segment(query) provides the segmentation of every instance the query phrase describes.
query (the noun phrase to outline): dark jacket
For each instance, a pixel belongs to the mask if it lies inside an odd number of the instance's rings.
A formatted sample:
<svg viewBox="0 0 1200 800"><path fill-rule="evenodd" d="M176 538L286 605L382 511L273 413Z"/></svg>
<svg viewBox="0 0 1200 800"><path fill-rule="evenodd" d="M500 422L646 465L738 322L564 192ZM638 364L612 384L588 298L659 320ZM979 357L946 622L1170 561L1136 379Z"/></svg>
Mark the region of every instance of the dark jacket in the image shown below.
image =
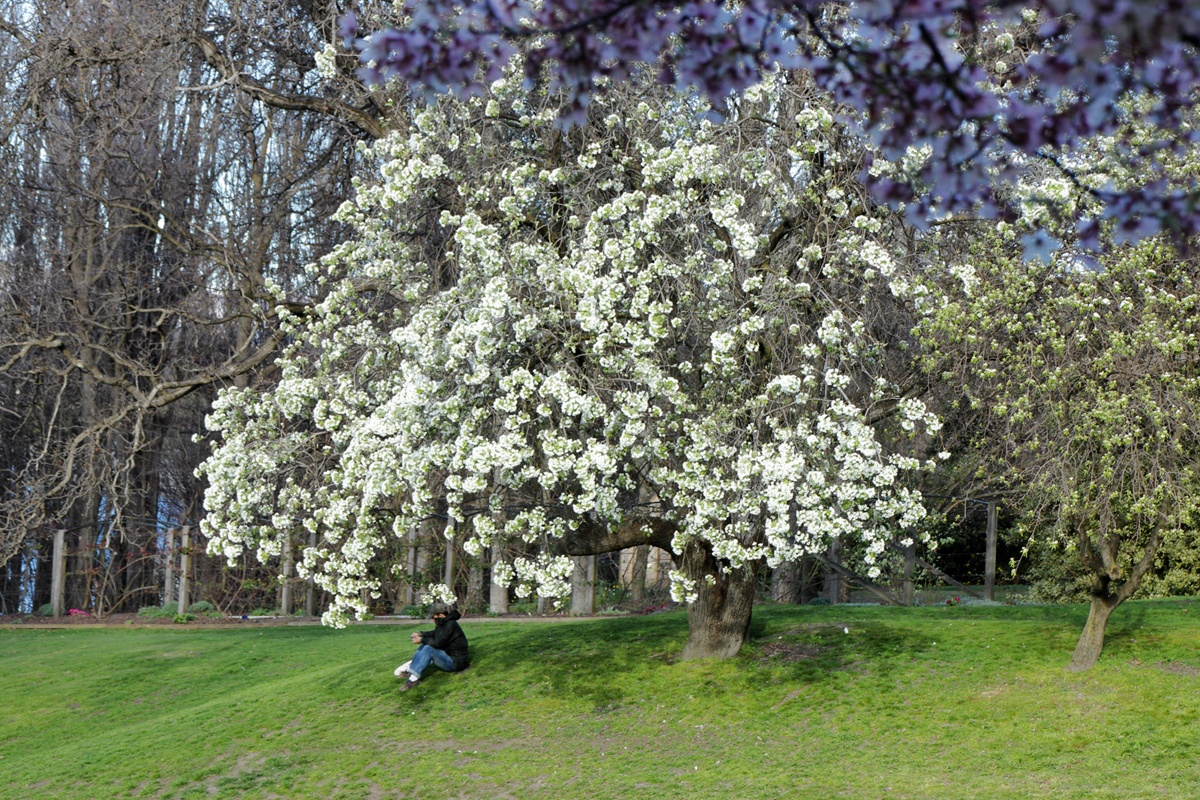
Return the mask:
<svg viewBox="0 0 1200 800"><path fill-rule="evenodd" d="M456 671L460 671L468 666L468 641L457 621L461 616L457 610L450 610L445 618L435 621L435 630L421 632L421 643L442 651L449 655L454 662Z"/></svg>

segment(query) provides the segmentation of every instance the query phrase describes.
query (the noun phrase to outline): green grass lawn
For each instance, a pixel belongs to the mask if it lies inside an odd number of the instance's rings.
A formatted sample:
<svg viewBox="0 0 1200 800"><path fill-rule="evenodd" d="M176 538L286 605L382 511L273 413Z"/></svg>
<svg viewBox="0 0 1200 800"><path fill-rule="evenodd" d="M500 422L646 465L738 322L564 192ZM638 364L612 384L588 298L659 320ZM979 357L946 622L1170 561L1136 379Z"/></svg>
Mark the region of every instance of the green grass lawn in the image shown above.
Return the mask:
<svg viewBox="0 0 1200 800"><path fill-rule="evenodd" d="M197 627L0 630L0 799L47 798L586 798L1197 798L1200 790L1200 601L1188 599L1130 603L1115 612L1100 665L1084 675L1063 671L1087 612L1083 607L763 607L755 611L752 642L737 659L721 662L675 662L687 633L684 613L575 622L464 622L475 664L462 675L433 674L418 689L401 695L391 671L411 653L407 634L415 625L211 630Z"/></svg>

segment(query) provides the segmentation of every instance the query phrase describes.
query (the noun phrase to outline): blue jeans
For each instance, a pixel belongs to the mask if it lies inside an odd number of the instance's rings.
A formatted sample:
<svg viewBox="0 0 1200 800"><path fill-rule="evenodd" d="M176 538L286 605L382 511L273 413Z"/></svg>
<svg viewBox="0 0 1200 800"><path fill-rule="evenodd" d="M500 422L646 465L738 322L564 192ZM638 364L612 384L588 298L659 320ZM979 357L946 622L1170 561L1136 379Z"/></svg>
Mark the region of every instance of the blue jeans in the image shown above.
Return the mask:
<svg viewBox="0 0 1200 800"><path fill-rule="evenodd" d="M455 672L456 668L453 659L444 651L422 644L418 648L411 661L409 668L410 675L420 677L431 662L444 671Z"/></svg>

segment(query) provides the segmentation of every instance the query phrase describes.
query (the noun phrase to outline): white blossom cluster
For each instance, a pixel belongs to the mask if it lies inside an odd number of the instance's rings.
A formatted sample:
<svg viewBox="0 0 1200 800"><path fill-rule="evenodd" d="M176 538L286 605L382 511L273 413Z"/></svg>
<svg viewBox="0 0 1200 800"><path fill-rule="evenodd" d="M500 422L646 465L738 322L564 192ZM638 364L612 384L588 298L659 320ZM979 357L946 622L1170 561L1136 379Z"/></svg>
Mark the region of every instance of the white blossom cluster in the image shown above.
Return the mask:
<svg viewBox="0 0 1200 800"><path fill-rule="evenodd" d="M322 78L329 79L335 78L337 74L336 60L338 55L337 49L331 44L327 44L323 49L314 53L314 57L318 73Z"/></svg>
<svg viewBox="0 0 1200 800"><path fill-rule="evenodd" d="M450 587L443 583L429 585L421 594L420 599L421 603L427 605L436 602L442 602L448 604L454 604L458 601L454 591Z"/></svg>
<svg viewBox="0 0 1200 800"><path fill-rule="evenodd" d="M649 498L677 528L674 550L702 540L731 568L763 558L773 565L822 549L834 536L864 540L870 563L902 529L916 528L926 511L905 476L922 467L866 421L865 406L886 401L896 388L878 371L889 343L871 335L867 306L931 303L886 242L879 213L842 185L846 171L823 168L841 158L833 117L827 109L807 109L781 133L748 135L736 118L718 125L701 120L684 104L647 88L638 114L617 95L592 101L614 106L605 123L583 130L575 152L513 82L497 82L490 97L438 105L373 148L379 171L338 214L357 233L313 270L328 294L312 315L292 323L292 345L279 361L281 379L268 390L223 392L208 421L220 442L201 470L209 482L204 525L212 551L231 559L276 554L284 531L316 531L320 544L306 550L300 569L334 597L331 625L365 612L363 595L379 591L369 569L388 537L403 536L442 507L466 534L468 553L503 545L516 554L493 564L493 578L527 596L558 598L570 589L571 562L554 545L584 522L620 525L635 498ZM938 422L918 400L898 401L896 435L936 433ZM442 250L433 258L404 233L437 206ZM682 600L696 597L698 576L675 574L671 591ZM781 105L782 79L755 95L768 111ZM822 222L807 229L791 221L817 216Z"/></svg>

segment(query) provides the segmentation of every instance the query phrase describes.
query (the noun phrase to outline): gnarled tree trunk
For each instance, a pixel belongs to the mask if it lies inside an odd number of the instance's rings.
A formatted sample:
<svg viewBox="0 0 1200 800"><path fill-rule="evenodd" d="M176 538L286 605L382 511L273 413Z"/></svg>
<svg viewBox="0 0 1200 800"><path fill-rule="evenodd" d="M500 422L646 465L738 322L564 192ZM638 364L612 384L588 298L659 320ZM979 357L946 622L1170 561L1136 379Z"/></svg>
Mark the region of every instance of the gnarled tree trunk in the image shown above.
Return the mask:
<svg viewBox="0 0 1200 800"><path fill-rule="evenodd" d="M707 543L693 541L686 545L682 554L673 554L678 568L695 583L697 597L689 606L689 638L682 654L684 659L733 657L744 644L749 628L756 585L756 564L734 569L717 561ZM567 553L572 556L591 555L644 545L654 545L670 552L676 525L660 518L631 518L616 528L584 520L565 540Z"/></svg>
<svg viewBox="0 0 1200 800"><path fill-rule="evenodd" d="M1085 671L1095 665L1102 650L1107 622L1112 613L1121 601L1112 596L1101 596L1093 593L1088 617L1067 670L1072 672Z"/></svg>
<svg viewBox="0 0 1200 800"><path fill-rule="evenodd" d="M688 605L689 637L682 654L682 659L715 658L728 658L737 654L747 638L756 586L756 565L733 568L716 562L706 542L691 542L677 560L678 565L688 578L696 582L696 599Z"/></svg>
<svg viewBox="0 0 1200 800"><path fill-rule="evenodd" d="M1098 542L1089 541L1086 537L1081 537L1081 556L1083 563L1098 574L1092 591L1089 615L1067 670L1074 672L1086 671L1095 665L1102 650L1107 623L1113 611L1136 592L1142 578L1153 562L1160 538L1159 532L1155 529L1146 545L1141 559L1136 563L1125 581L1118 584L1119 572L1116 566L1116 557L1121 543L1119 535L1113 534Z"/></svg>

